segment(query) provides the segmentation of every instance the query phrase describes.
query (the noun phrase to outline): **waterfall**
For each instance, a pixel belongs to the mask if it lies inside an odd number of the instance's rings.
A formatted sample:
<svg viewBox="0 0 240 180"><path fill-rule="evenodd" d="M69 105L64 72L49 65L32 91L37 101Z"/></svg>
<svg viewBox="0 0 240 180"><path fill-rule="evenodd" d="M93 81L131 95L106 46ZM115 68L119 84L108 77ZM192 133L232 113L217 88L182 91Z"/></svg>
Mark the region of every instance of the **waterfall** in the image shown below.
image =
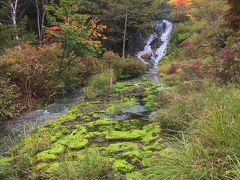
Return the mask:
<svg viewBox="0 0 240 180"><path fill-rule="evenodd" d="M158 21L155 25L154 31L148 38L145 44L144 49L144 50L137 53L137 58L146 64L150 64L144 59L143 55L150 55L151 57L151 63L153 64L153 68L151 71L152 73L156 73L157 71L157 67L159 62L163 57L166 53L168 44L170 39L173 28L173 24L170 22L166 20L162 20L164 21ZM159 39L160 43L160 45L157 49L153 50L152 46L153 42L157 39Z"/></svg>

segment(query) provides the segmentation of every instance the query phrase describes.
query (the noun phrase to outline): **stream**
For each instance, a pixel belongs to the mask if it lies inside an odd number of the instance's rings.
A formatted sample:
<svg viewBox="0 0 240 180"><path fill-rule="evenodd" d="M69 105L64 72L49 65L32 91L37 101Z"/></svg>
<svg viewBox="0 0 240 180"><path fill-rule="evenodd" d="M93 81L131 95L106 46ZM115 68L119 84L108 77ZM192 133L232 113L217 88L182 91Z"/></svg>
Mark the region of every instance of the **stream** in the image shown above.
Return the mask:
<svg viewBox="0 0 240 180"><path fill-rule="evenodd" d="M0 154L4 154L9 148L27 134L29 134L35 126L42 125L46 123L49 119L53 119L58 117L64 114L70 108L78 102L84 100L83 90L76 90L73 94L61 99L57 99L54 104L48 106L48 107L24 114L15 121L10 121L3 129L0 133ZM146 39L144 49L137 53L136 57L140 60L146 64L152 64L152 68L150 70L147 74L147 78L155 82L160 84L157 73L157 67L159 62L166 53L167 48L170 38L173 27L172 23L166 20L156 22L155 26L151 35ZM136 114L143 113L147 111L140 103L134 107L130 108L126 113ZM146 55L150 55L150 63L143 57ZM161 85L160 89L164 89L164 85Z"/></svg>

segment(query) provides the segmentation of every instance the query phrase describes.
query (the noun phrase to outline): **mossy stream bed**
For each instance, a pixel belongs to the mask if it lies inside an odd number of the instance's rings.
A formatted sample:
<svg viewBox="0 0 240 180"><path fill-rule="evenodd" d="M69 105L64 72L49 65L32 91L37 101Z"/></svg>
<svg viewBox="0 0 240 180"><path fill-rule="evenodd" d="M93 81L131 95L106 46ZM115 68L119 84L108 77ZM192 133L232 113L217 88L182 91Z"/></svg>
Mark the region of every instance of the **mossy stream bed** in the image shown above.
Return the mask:
<svg viewBox="0 0 240 180"><path fill-rule="evenodd" d="M0 179L8 178L13 176L25 179L59 179L58 169L68 162L72 162L81 161L81 157L89 150L99 152L100 156L107 160L111 165L110 169L112 176L105 179L142 179L144 176L144 172L148 167L152 166L158 157L162 156L170 150L162 138L160 123L156 121L151 121L151 114L157 109L158 103L155 98L165 90L159 89L160 85L151 81L145 80L140 80L136 81L124 82L116 83L113 87L113 89L106 94L95 98L82 101L71 108L68 112L56 119L49 120L47 124L38 127L8 151L4 157L0 157Z"/></svg>

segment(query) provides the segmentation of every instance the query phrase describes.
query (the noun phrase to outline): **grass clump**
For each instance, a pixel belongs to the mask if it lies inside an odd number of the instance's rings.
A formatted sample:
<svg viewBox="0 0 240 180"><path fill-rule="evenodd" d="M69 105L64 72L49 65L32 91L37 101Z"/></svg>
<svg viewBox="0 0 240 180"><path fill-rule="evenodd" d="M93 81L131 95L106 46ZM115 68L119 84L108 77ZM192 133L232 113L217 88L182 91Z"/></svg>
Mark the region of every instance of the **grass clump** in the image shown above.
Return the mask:
<svg viewBox="0 0 240 180"><path fill-rule="evenodd" d="M57 173L60 179L67 180L84 180L88 179L95 180L105 179L109 179L111 175L111 169L109 161L105 158L101 156L99 152L91 150L87 150L83 157L74 162L64 162L61 166L57 171Z"/></svg>
<svg viewBox="0 0 240 180"><path fill-rule="evenodd" d="M4 179L8 177L13 177L15 172L14 171L12 167L10 161L11 163L11 159L7 158L1 158L0 156L0 179Z"/></svg>
<svg viewBox="0 0 240 180"><path fill-rule="evenodd" d="M86 97L91 98L93 98L99 95L101 95L105 93L112 88L112 84L115 79L114 71L111 69L107 69L101 73L92 77L92 78L89 82L87 87L85 89L85 93Z"/></svg>

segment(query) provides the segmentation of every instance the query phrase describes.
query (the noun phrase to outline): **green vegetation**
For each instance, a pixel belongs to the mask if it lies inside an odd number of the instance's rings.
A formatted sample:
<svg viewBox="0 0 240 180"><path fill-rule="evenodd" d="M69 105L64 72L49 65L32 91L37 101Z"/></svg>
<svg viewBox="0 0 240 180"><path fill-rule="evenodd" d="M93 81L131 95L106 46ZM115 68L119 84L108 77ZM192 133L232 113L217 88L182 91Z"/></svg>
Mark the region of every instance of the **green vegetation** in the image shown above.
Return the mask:
<svg viewBox="0 0 240 180"><path fill-rule="evenodd" d="M4 178L10 177L12 170L14 175L26 178L41 178L46 179L50 178L71 179L85 179L86 177L90 179L119 178L133 172L140 171L148 166L148 162L155 161L157 154L167 148L162 142L160 134L160 126L159 122L149 122L139 119L135 119L131 116L119 121L115 120L114 116L118 115L125 116L125 110L138 104L139 97L147 97L151 90L153 96L157 96L161 91L152 92L158 85L148 81L143 80L123 83L114 84L111 92L107 92L94 98L81 102L73 107L65 114L57 119L49 121L46 125L40 127L26 137L19 143L8 151L7 156L1 159L4 172L2 173ZM111 100L108 101L99 101L103 98ZM149 101L145 100L145 104ZM4 160L8 157L8 161Z"/></svg>
<svg viewBox="0 0 240 180"><path fill-rule="evenodd" d="M0 126L8 120L14 119L22 113L54 102L55 98L71 93L77 88L84 87L86 98L76 104L60 117L53 119L38 127L32 127L30 134L24 132L23 137L0 157L0 179L46 179L81 180L122 179L131 180L150 179L193 180L197 179L216 180L240 180L240 59L239 25L240 15L240 0L151 0L110 1L106 0L51 0L9 0L0 2ZM170 9L169 19L175 23L167 54L159 63L158 76L165 87L141 77L146 71L145 65L129 55L134 51L135 38L147 35L154 22L165 16ZM156 9L165 8L160 12Z"/></svg>

